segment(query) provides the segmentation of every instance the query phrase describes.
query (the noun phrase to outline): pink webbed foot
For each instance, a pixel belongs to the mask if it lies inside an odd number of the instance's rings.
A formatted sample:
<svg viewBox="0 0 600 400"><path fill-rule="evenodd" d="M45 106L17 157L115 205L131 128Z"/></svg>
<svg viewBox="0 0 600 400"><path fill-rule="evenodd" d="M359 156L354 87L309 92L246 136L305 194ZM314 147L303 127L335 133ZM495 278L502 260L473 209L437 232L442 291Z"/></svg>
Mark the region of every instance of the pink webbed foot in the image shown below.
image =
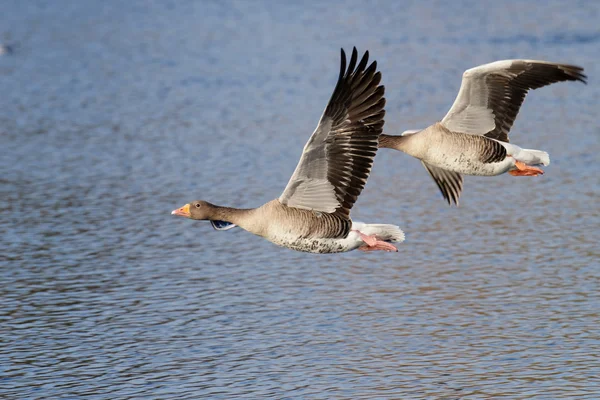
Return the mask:
<svg viewBox="0 0 600 400"><path fill-rule="evenodd" d="M520 161L516 161L515 166L517 169L509 171L509 174L513 176L534 176L543 175L544 173L545 172L541 169L536 167L529 166Z"/></svg>
<svg viewBox="0 0 600 400"><path fill-rule="evenodd" d="M370 251L375 251L379 250L391 252L398 252L398 249L393 245L387 242L380 240L374 235L366 235L360 232L356 232L360 235L360 237L366 244L360 247L359 246L359 250L367 252Z"/></svg>

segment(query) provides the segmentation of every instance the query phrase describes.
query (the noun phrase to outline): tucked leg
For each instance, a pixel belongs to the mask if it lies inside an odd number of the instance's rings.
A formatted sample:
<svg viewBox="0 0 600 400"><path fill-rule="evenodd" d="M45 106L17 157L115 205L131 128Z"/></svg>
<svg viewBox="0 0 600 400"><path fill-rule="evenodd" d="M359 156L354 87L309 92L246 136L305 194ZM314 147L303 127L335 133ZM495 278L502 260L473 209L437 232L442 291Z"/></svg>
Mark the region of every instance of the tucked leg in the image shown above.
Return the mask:
<svg viewBox="0 0 600 400"><path fill-rule="evenodd" d="M359 247L359 250L366 251L374 251L379 250L391 252L398 252L398 249L390 243L380 240L374 235L366 235L358 231L361 239L365 242L364 246Z"/></svg>
<svg viewBox="0 0 600 400"><path fill-rule="evenodd" d="M542 169L530 166L527 165L522 162L518 161L515 161L515 165L517 169L509 171L509 173L513 176L535 176L544 174L544 171Z"/></svg>

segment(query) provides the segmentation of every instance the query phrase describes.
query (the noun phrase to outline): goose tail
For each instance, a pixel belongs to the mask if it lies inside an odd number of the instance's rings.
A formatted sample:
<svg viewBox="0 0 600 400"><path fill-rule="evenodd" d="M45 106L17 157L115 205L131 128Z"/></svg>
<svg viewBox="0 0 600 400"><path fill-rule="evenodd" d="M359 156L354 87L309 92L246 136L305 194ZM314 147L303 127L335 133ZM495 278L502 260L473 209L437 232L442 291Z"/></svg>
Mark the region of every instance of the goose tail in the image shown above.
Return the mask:
<svg viewBox="0 0 600 400"><path fill-rule="evenodd" d="M521 162L527 165L541 165L546 166L550 164L550 159L548 153L544 151L531 149L524 149L516 145L509 143L503 142L499 142L507 149L507 154L511 156L516 160Z"/></svg>
<svg viewBox="0 0 600 400"><path fill-rule="evenodd" d="M538 165L549 166L550 162L549 154L547 152L538 150L528 149L522 149L519 155L514 157L518 160L523 162L528 165Z"/></svg>

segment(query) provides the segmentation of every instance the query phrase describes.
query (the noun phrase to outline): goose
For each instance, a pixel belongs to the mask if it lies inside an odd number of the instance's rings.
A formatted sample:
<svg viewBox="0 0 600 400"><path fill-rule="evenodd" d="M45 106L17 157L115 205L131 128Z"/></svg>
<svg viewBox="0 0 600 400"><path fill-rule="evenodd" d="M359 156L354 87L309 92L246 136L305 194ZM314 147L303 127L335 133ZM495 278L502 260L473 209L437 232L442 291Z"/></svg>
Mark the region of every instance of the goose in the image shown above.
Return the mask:
<svg viewBox="0 0 600 400"><path fill-rule="evenodd" d="M403 242L404 234L398 226L386 224L368 224L352 221L349 214L352 207L366 184L378 146L378 139L383 130L385 110L384 86L380 85L381 75L374 60L367 68L369 53L365 52L357 66L358 53L354 47L347 69L345 51L341 49L341 63L338 81L316 129L306 144L296 168L283 192L279 197L257 208L245 209L218 206L201 200L194 201L174 210L172 214L196 220L209 220L216 230L226 230L238 226L277 245L299 251L315 253L337 253L359 249L365 251L399 251L389 242Z"/></svg>
<svg viewBox="0 0 600 400"><path fill-rule="evenodd" d="M550 162L548 153L539 150L525 149L510 143L508 135L521 106L529 90L543 87L560 81L578 81L586 83L586 78L581 67L542 61L516 59L496 61L469 69L464 72L459 92L451 108L442 120L424 129L405 131L399 136L381 134L379 147L399 150L421 160L422 164L436 183L446 201L458 205L463 186L463 174L470 175L493 176L507 172L514 176L536 176L544 173L537 165L547 166Z"/></svg>

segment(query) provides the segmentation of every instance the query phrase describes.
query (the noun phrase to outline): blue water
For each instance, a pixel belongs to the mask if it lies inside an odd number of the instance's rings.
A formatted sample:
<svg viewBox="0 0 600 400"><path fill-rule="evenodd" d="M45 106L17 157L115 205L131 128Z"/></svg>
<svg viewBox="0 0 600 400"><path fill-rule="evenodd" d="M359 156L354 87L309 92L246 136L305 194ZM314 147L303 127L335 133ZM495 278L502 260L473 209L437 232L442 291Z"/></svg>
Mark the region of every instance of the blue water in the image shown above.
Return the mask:
<svg viewBox="0 0 600 400"><path fill-rule="evenodd" d="M28 1L4 0L0 5L0 42L14 49L0 58L0 397L14 399L175 399L288 398L519 399L598 398L600 394L600 292L600 163L600 84L600 2L568 2L297 2ZM553 161L541 178L467 178L460 208L449 208L418 161L395 151L380 151L368 184L352 212L356 220L399 224L408 236L397 254L353 252L319 256L282 249L239 229L217 233L209 224L170 216L170 211L196 198L237 207L254 207L279 196L294 169L303 146L316 125L338 77L339 48L369 50L381 69L387 97L386 132L424 127L443 117L455 98L464 69L501 58L528 58L570 63L584 66L590 84L562 83L530 93L512 130L511 140L522 147L547 150Z"/></svg>

